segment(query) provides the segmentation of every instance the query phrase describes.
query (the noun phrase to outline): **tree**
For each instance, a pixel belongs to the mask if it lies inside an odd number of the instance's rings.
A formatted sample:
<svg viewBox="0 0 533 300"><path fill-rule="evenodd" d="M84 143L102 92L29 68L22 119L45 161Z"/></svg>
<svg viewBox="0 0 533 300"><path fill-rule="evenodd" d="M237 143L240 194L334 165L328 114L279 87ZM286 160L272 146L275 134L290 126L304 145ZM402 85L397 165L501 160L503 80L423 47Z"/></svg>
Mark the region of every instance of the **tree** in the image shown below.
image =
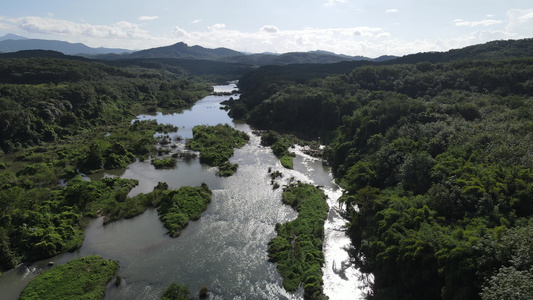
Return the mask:
<svg viewBox="0 0 533 300"><path fill-rule="evenodd" d="M504 267L502 266L495 275L490 278L483 287L480 295L482 300L523 299L533 299L533 268L528 271L520 271L513 267Z"/></svg>
<svg viewBox="0 0 533 300"><path fill-rule="evenodd" d="M190 290L188 286L183 285L176 283L172 283L167 287L163 293L162 298L162 300L188 300L190 295Z"/></svg>

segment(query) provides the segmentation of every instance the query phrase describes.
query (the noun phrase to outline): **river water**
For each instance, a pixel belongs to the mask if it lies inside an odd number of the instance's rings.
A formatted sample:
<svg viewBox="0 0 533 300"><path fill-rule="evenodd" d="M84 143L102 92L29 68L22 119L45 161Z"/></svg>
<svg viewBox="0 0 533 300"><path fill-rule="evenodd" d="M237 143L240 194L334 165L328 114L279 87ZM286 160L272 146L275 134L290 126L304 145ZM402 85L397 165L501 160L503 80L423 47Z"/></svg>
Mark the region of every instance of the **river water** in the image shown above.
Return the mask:
<svg viewBox="0 0 533 300"><path fill-rule="evenodd" d="M165 170L156 170L149 161L132 163L127 170L118 170L97 175L93 179L104 176L117 176L139 180L139 185L132 190L130 195L148 192L160 181L167 182L170 188L178 188L182 186L198 186L205 181L213 192L211 202L199 220L191 222L178 238L170 238L160 222L156 210L151 209L137 217L112 223L104 226L102 218L90 220L82 247L74 252L62 254L44 261L20 265L0 276L0 300L16 299L28 282L46 268L49 260L59 265L75 258L93 254L119 261L122 283L118 288L113 284L108 284L105 299L159 299L165 287L174 282L188 285L193 295L205 285L210 290L210 299L302 299L302 289L294 293L285 292L275 265L267 261L267 242L275 236L274 224L290 221L296 217L296 213L289 207L281 203L281 189L273 190L268 169L282 171L283 177L277 181L282 185L292 178L322 186L328 197L330 211L325 226L325 238L324 293L332 299L360 299L362 295L357 271L347 263L349 259L345 248L349 247L349 240L342 230L345 222L337 212L337 198L343 193L334 183L329 168L318 159L305 155L300 148L295 148L294 171L283 168L270 149L260 145L260 138L252 133L252 129L246 124L234 121L220 107L220 102L231 97L210 95L197 102L192 109L173 114L140 115L138 119L155 119L160 123L176 125L179 129L177 133L170 133L171 139L192 137L192 127L202 124L213 125L226 123L250 135L250 142L242 148L236 150L230 162L239 164L239 168L233 176L226 178L216 177L216 168L201 165L197 159L179 161L175 169ZM215 91L229 92L237 88L231 85L215 86Z"/></svg>

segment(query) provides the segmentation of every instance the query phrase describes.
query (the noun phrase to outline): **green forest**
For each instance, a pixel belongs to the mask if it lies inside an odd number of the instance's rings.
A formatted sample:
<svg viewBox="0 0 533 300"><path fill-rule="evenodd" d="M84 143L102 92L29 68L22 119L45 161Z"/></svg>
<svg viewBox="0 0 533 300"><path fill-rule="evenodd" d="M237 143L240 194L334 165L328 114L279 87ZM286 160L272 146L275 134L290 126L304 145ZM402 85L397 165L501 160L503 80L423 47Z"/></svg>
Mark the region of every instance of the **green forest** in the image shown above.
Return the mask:
<svg viewBox="0 0 533 300"><path fill-rule="evenodd" d="M260 68L242 77L238 84L243 93L240 100L227 103L231 115L259 128L295 134L305 139L319 139L328 145L323 154L332 167L336 180L346 191L340 200L346 209L345 214L349 221L347 231L353 243L351 251L352 263L365 274L372 274L368 299L501 299L510 294L522 299L533 297L533 217L533 78L533 60L531 56L511 57L504 53L524 53L523 46L531 47L532 40L526 40L516 44L507 43L504 50L470 59L468 54L443 62L427 62L424 55L409 57L409 63L362 64L346 72L338 65L330 65L331 73L317 72L317 66L309 66L308 76L298 76L305 73L305 65L277 67L279 76L269 67Z"/></svg>
<svg viewBox="0 0 533 300"><path fill-rule="evenodd" d="M533 52L533 39L514 41L499 41L442 53L420 53L384 62L355 61L330 64L301 64L257 67L201 61L156 59L118 60L111 63L35 51L0 58L0 271L8 270L20 263L40 260L81 247L87 218L104 217L104 224L139 215L149 208L156 208L169 236L177 238L190 221L198 219L211 201L211 191L206 184L172 190L162 181L149 193L128 197L138 181L113 177L88 182L83 176L104 170L125 168L134 161L150 159L159 168L176 167L176 160L157 159L156 135L177 131L176 127L151 121L130 121L140 112L176 111L187 108L212 91L213 81L245 74L239 79L240 99L225 101L230 116L263 131L260 144L270 147L286 169L294 168L290 148L295 143L326 144L322 157L331 167L336 182L345 190L340 200L352 244L349 250L352 264L367 277L368 299L533 299ZM294 181L284 187L282 201L299 212L297 220L276 226L277 236L268 242L268 259L276 264L288 292L303 287L305 299L321 299L322 295L323 225L328 209L323 192L317 187ZM250 138L227 125L196 126L186 147L200 152L200 162L219 167L219 176L231 176L238 166L229 162L235 148L243 147ZM65 282L61 290L79 289L81 284L101 300L102 288L117 273L118 263L91 256L64 266L84 274L78 283ZM23 296L27 299L41 298L39 292L51 287L45 279L63 270L56 265L29 285ZM103 269L100 275L91 274L92 264ZM271 173L272 182L282 173Z"/></svg>
<svg viewBox="0 0 533 300"><path fill-rule="evenodd" d="M173 126L161 125L153 121L131 121L137 111L175 110L189 107L213 90L208 83L192 77L181 77L163 70L111 67L98 62L66 58L35 57L0 59L0 270L7 270L22 262L34 261L79 248L84 238L84 217L105 216L104 223L138 215L150 207L158 207L168 202L168 211L160 217L172 236L179 236L179 229L185 226L189 219L197 219L211 197L207 186L199 188L202 195L202 203L197 205L193 191L170 191L163 185L150 194L129 198L127 193L138 184L134 179L104 178L97 181L85 181L79 172L88 174L105 169L125 168L137 158L142 160L157 155L155 134L177 130ZM175 197L178 192L187 204L180 205L185 214L169 206Z"/></svg>

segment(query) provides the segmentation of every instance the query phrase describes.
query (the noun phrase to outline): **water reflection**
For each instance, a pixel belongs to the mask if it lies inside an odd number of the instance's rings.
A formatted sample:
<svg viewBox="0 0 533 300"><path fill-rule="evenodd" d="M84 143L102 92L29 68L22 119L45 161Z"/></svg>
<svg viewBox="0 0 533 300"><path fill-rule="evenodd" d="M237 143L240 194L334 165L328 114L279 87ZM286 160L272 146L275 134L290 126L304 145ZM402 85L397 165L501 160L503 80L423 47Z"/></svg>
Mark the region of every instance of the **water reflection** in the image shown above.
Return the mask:
<svg viewBox="0 0 533 300"><path fill-rule="evenodd" d="M328 194L331 208L335 206L336 199L342 191L333 183L328 167L297 150L294 170L285 170L270 149L260 146L260 138L252 134L249 126L243 123L233 122L220 107L220 102L230 96L209 96L198 102L192 109L176 114L141 115L138 119L154 119L161 123L168 123L179 127L178 132L169 135L191 138L194 125L227 123L250 134L251 140L245 147L236 150L230 162L239 164L239 170L231 177L221 178L215 175L216 169L199 163L198 158L179 161L175 169L165 170L156 170L149 161L132 163L126 170L111 171L95 176L117 176L139 180L139 185L132 191L132 195L148 192L160 181L167 182L172 189L184 186L198 186L205 181L213 191L212 202L199 220L190 223L178 238L170 238L158 218L156 210L152 209L135 218L116 222L103 226L102 219L93 220L86 229L86 235L83 245L79 250L26 266L20 266L0 277L0 289L3 299L15 299L27 282L42 270L47 268L47 262L51 260L58 264L64 263L74 258L94 254L120 261L120 274L124 281L118 288L111 284L107 288L105 299L159 299L164 288L173 282L186 283L194 294L203 286L207 286L211 293L211 299L302 299L302 290L292 294L283 289L280 277L273 264L267 261L267 243L275 234L274 227L276 223L289 221L296 217L296 212L281 203L281 189L274 190L270 184L269 168L283 172L282 184L287 183L290 177L323 186ZM357 292L355 270L343 267L348 255L341 247L349 242L341 230L344 222L333 209L326 225L326 264L324 268L325 293L333 299L353 299ZM232 91L235 85L214 87L216 91Z"/></svg>

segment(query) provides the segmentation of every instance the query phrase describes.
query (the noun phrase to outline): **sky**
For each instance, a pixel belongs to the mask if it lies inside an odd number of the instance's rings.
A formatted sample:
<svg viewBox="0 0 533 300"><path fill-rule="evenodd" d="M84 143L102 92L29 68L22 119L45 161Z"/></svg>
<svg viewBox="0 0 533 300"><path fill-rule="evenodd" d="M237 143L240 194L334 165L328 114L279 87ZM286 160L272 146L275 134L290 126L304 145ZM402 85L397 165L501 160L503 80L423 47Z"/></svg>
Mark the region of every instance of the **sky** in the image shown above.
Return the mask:
<svg viewBox="0 0 533 300"><path fill-rule="evenodd" d="M211 48L226 47L234 50L255 53L269 52L274 53L321 50L354 56L359 55L374 58L383 55L402 55L431 51L445 51L495 40L533 38L533 0L309 0L142 0L4 0L0 7L0 36L10 33L30 38L62 40L74 43L83 43L91 47L120 48L138 50L171 45L179 42Z"/></svg>

